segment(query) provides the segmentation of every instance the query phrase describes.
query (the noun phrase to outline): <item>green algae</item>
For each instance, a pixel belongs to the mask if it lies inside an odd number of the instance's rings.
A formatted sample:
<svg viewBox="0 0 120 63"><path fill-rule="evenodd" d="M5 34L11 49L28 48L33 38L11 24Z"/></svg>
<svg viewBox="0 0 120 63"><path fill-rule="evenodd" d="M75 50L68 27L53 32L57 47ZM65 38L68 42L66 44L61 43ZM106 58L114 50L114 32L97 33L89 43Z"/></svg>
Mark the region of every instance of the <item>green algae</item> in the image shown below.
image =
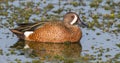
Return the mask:
<svg viewBox="0 0 120 63"><path fill-rule="evenodd" d="M120 49L120 44L116 44L116 47L117 45Z"/></svg>
<svg viewBox="0 0 120 63"><path fill-rule="evenodd" d="M48 4L45 8L46 10L50 10L54 8L53 4Z"/></svg>
<svg viewBox="0 0 120 63"><path fill-rule="evenodd" d="M55 11L52 12L56 13L60 14L63 10L63 8L61 8Z"/></svg>
<svg viewBox="0 0 120 63"><path fill-rule="evenodd" d="M89 4L91 8L92 7L98 8L99 4L103 1L101 0L94 0Z"/></svg>
<svg viewBox="0 0 120 63"><path fill-rule="evenodd" d="M39 60L32 60L32 63L43 63Z"/></svg>
<svg viewBox="0 0 120 63"><path fill-rule="evenodd" d="M101 33L96 33L96 35L101 35Z"/></svg>
<svg viewBox="0 0 120 63"><path fill-rule="evenodd" d="M120 28L120 24L118 24L117 27Z"/></svg>
<svg viewBox="0 0 120 63"><path fill-rule="evenodd" d="M0 47L0 55L3 55L3 51Z"/></svg>
<svg viewBox="0 0 120 63"><path fill-rule="evenodd" d="M75 2L71 2L71 6L72 5L75 7L79 6L79 3L74 1Z"/></svg>

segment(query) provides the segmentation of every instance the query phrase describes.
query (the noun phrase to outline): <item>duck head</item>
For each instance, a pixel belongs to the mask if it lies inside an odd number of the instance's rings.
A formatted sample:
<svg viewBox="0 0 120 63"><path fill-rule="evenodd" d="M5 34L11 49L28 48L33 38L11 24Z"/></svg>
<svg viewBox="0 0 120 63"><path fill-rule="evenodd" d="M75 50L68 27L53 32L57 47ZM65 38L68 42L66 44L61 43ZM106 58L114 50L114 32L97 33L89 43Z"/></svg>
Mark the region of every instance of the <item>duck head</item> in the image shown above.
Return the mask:
<svg viewBox="0 0 120 63"><path fill-rule="evenodd" d="M64 17L64 23L67 24L72 25L76 25L76 24L80 26L82 26L83 25L88 27L88 25L81 21L79 17L76 13L72 12L68 12Z"/></svg>

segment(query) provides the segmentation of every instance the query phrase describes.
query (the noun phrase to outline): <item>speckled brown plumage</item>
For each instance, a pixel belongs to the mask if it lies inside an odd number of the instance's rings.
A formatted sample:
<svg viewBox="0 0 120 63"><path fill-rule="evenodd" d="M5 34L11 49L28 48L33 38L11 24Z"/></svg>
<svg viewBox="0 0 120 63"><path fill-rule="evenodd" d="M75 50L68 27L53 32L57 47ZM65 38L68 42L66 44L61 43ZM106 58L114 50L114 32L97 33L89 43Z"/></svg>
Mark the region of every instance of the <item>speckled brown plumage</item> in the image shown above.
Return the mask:
<svg viewBox="0 0 120 63"><path fill-rule="evenodd" d="M82 36L82 33L79 27L77 26L75 26L71 25L67 26L62 22L58 21L60 22L54 21L56 22L49 22L45 24L41 27L40 28L35 30L33 34L32 34L28 37L25 39L27 40L41 42L57 42L57 43L61 42L65 42L70 41L71 42L75 42L79 41Z"/></svg>

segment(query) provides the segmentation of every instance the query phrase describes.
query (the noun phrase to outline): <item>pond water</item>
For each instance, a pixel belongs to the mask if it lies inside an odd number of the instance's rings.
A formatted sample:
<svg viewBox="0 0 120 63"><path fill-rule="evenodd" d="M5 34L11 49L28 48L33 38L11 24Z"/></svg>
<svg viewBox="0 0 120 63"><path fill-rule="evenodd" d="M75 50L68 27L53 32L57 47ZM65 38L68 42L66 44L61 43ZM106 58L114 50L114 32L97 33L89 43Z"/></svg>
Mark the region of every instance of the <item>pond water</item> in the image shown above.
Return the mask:
<svg viewBox="0 0 120 63"><path fill-rule="evenodd" d="M39 0L41 1L35 0L25 0L27 1L21 0L7 0L3 1L0 1L0 49L0 62L3 63L120 63L120 15L120 1L118 0L74 0L76 1L70 0ZM17 38L17 36L12 33L12 32L8 29L17 27L16 23L39 22L37 21L52 20L57 19L62 20L64 14L70 11L75 12L80 15L81 20L88 24L89 26L88 28L84 27L81 27L83 34L83 36L79 43L69 43L61 44L41 43L35 43L26 41L22 41ZM24 48L26 44L30 46L30 48Z"/></svg>

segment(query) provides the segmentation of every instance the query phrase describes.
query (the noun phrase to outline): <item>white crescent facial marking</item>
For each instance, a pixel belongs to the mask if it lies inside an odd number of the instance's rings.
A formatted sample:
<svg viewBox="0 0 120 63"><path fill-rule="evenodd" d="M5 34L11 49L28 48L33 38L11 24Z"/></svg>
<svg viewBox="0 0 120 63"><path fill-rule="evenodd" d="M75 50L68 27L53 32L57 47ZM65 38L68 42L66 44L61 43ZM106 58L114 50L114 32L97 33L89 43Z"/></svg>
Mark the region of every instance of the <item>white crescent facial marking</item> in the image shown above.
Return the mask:
<svg viewBox="0 0 120 63"><path fill-rule="evenodd" d="M78 17L74 14L74 18L72 22L70 24L72 25L77 21Z"/></svg>
<svg viewBox="0 0 120 63"><path fill-rule="evenodd" d="M33 33L33 31L27 31L25 32L24 33L25 37L29 37L28 36Z"/></svg>

